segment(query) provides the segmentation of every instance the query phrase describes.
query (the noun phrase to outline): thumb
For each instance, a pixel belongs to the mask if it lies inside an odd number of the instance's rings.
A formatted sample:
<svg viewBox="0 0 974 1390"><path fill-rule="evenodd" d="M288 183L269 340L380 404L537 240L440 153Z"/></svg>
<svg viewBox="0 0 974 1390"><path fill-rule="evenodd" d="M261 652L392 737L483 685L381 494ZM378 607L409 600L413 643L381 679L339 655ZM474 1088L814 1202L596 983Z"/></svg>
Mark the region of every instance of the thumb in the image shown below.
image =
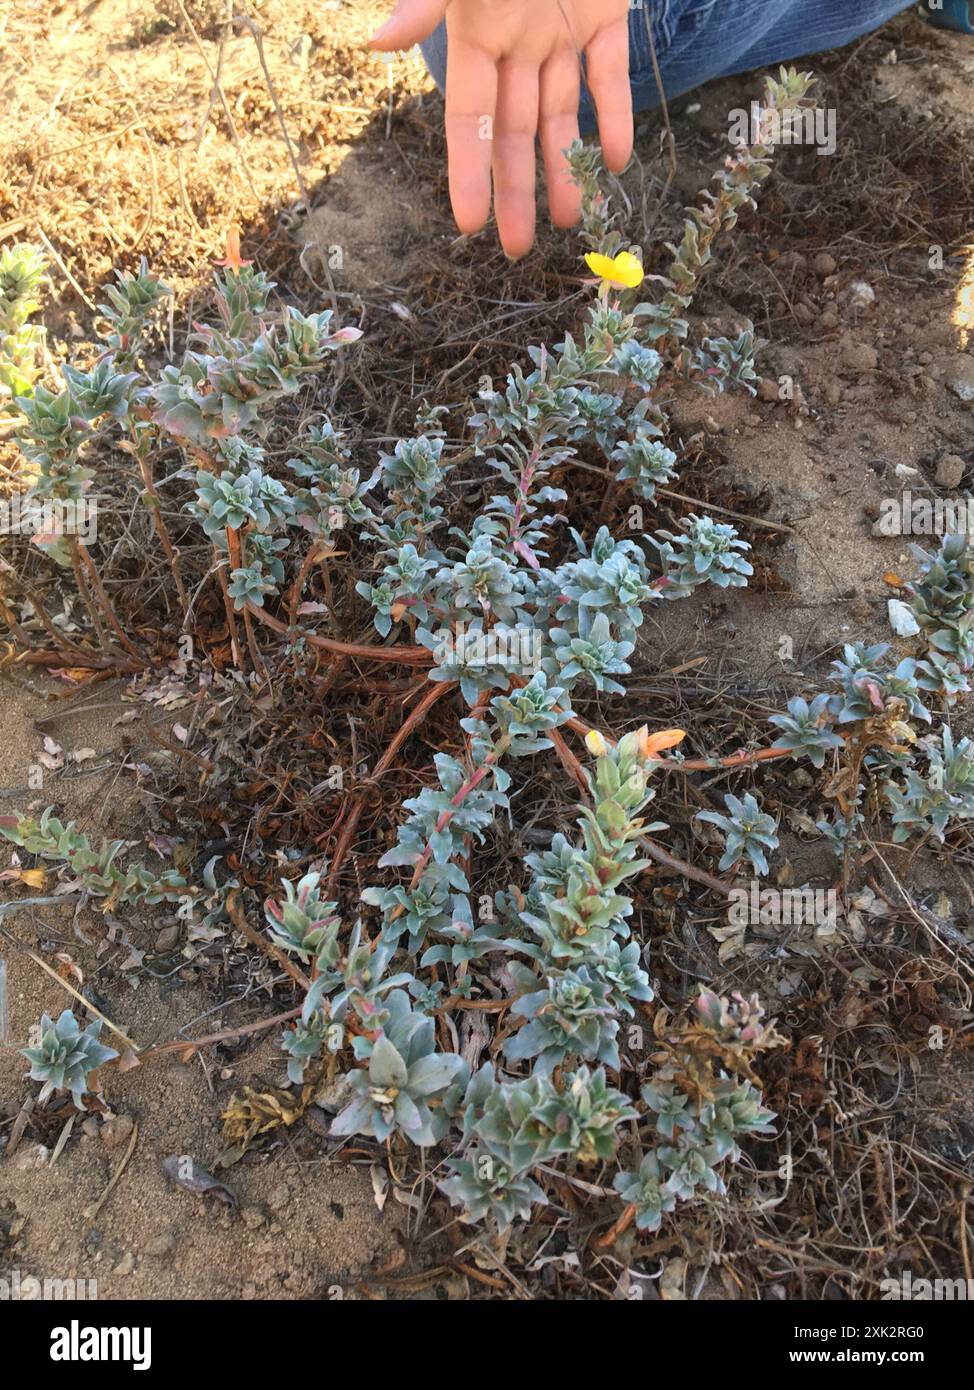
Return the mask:
<svg viewBox="0 0 974 1390"><path fill-rule="evenodd" d="M371 48L386 51L404 50L429 37L442 19L446 11L448 0L399 0L392 16L368 41Z"/></svg>

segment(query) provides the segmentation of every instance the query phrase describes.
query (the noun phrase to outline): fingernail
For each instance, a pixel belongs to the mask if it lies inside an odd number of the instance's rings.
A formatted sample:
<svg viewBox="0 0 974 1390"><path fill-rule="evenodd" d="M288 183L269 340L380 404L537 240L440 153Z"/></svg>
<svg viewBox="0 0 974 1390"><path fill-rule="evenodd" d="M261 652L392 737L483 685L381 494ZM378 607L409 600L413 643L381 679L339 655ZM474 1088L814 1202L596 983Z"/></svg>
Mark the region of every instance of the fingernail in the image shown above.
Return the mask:
<svg viewBox="0 0 974 1390"><path fill-rule="evenodd" d="M371 46L381 41L387 33L392 27L393 20L389 19L368 39Z"/></svg>

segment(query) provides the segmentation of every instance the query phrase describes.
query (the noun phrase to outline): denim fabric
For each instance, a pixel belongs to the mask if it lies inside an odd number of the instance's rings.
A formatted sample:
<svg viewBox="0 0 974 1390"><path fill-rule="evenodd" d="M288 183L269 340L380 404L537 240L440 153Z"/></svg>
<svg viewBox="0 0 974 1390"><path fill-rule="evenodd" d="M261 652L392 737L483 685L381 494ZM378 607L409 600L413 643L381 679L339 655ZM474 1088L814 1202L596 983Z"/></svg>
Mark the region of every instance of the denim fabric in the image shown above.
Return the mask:
<svg viewBox="0 0 974 1390"><path fill-rule="evenodd" d="M711 79L793 59L822 50L839 47L876 28L896 14L912 6L909 0L780 0L647 0L630 10L630 79L636 112L656 106L659 102L647 25L650 25L666 97L674 97ZM442 92L446 68L446 31L443 23L422 46L425 62ZM592 129L593 109L584 84L579 116L583 130Z"/></svg>

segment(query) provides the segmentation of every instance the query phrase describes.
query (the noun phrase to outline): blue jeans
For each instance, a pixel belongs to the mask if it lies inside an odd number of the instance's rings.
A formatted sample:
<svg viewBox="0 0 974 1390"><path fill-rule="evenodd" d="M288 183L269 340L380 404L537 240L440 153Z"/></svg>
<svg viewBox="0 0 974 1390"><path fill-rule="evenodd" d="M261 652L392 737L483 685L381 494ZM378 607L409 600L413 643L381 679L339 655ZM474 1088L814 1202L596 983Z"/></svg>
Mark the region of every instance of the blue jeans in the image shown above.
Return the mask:
<svg viewBox="0 0 974 1390"><path fill-rule="evenodd" d="M630 81L635 112L659 105L647 27L650 23L664 89L670 99L707 81L775 63L784 63L808 54L844 45L876 28L896 14L911 7L911 0L645 0L629 14ZM425 61L440 90L444 89L447 41L444 23L421 45ZM589 95L583 83L579 115L583 131L594 127L594 113Z"/></svg>

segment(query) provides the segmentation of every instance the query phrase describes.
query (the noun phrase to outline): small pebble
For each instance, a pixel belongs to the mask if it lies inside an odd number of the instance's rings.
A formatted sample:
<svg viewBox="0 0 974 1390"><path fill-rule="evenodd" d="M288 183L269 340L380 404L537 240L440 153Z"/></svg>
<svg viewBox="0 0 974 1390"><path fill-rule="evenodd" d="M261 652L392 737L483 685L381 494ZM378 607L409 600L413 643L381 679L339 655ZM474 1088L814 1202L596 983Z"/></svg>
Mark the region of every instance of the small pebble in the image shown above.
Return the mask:
<svg viewBox="0 0 974 1390"><path fill-rule="evenodd" d="M290 1204L292 1195L289 1187L285 1184L281 1184L273 1189L267 1200L267 1205L270 1211L277 1213L281 1211Z"/></svg>
<svg viewBox="0 0 974 1390"><path fill-rule="evenodd" d="M170 951L178 945L181 934L181 928L179 924L172 924L162 929L158 934L155 941L155 951L162 953Z"/></svg>
<svg viewBox="0 0 974 1390"><path fill-rule="evenodd" d="M947 367L947 384L950 390L961 400L967 402L974 400L974 358L963 356L957 356Z"/></svg>
<svg viewBox="0 0 974 1390"><path fill-rule="evenodd" d="M143 1253L147 1256L154 1258L164 1258L174 1253L177 1244L175 1236L170 1232L151 1238L143 1248Z"/></svg>
<svg viewBox="0 0 974 1390"><path fill-rule="evenodd" d="M124 1146L130 1138L134 1127L134 1121L128 1115L115 1115L105 1121L101 1128L101 1138L104 1144L110 1148Z"/></svg>
<svg viewBox="0 0 974 1390"><path fill-rule="evenodd" d="M960 485L966 468L965 461L956 454L946 453L939 459L936 466L935 479L937 485L949 490L957 489Z"/></svg>
<svg viewBox="0 0 974 1390"><path fill-rule="evenodd" d="M864 343L849 341L843 349L841 355L841 363L847 370L858 373L865 373L876 369L878 365L878 355L874 347Z"/></svg>
<svg viewBox="0 0 974 1390"><path fill-rule="evenodd" d="M46 1146L38 1144L18 1149L12 1160L14 1168L23 1171L27 1171L49 1166L51 1151Z"/></svg>
<svg viewBox="0 0 974 1390"><path fill-rule="evenodd" d="M866 281L853 281L849 286L845 296L850 307L855 310L863 310L871 306L875 301L875 291Z"/></svg>

